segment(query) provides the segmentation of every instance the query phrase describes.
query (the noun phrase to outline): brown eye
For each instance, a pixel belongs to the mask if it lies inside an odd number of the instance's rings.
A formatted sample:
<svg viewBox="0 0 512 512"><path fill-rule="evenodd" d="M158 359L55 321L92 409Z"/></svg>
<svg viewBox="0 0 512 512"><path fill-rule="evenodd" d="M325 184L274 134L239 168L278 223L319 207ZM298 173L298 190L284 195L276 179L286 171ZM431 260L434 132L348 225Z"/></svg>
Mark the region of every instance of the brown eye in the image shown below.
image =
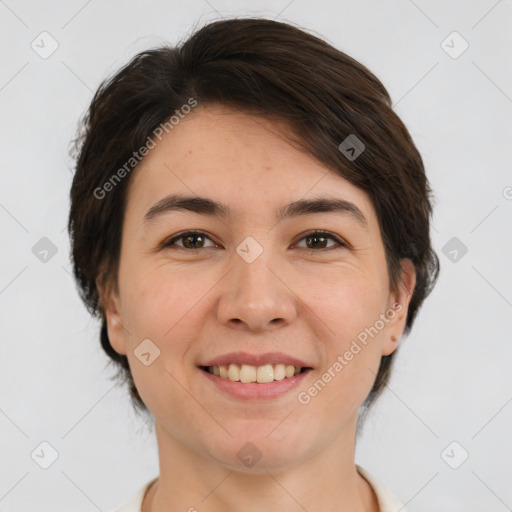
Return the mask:
<svg viewBox="0 0 512 512"><path fill-rule="evenodd" d="M305 249L314 251L319 250L336 248L336 245L329 247L325 246L327 245L329 239L333 241L339 246L346 247L344 243L331 233L322 231L316 231L307 234L300 240L307 240Z"/></svg>
<svg viewBox="0 0 512 512"><path fill-rule="evenodd" d="M186 249L195 250L202 249L205 240L212 240L202 232L198 231L189 231L180 234L167 241L162 244L162 247L166 247L175 246ZM177 245L175 242L181 240L183 245Z"/></svg>
<svg viewBox="0 0 512 512"><path fill-rule="evenodd" d="M211 247L217 247L217 244L213 243L211 239L205 233L198 231L188 231L182 233L163 243L160 248L176 247L187 250L195 251L209 247L204 245L206 240L210 240L212 243ZM315 231L305 235L301 240L306 240L306 247L303 249L316 252L320 250L329 250L341 247L346 247L346 244L333 234L323 231ZM327 246L329 240L334 241L335 245ZM182 244L176 244L179 240Z"/></svg>

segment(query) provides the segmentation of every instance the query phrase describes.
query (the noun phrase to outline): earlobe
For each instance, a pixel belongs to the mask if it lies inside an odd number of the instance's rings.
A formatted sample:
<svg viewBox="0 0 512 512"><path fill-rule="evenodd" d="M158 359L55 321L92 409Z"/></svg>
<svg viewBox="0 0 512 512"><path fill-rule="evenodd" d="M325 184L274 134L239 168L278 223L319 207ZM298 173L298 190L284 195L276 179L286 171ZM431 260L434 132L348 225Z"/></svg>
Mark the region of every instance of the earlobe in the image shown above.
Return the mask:
<svg viewBox="0 0 512 512"><path fill-rule="evenodd" d="M382 349L382 355L385 356L392 354L397 348L398 346L398 340L396 336L391 334L385 334L386 337L383 342Z"/></svg>

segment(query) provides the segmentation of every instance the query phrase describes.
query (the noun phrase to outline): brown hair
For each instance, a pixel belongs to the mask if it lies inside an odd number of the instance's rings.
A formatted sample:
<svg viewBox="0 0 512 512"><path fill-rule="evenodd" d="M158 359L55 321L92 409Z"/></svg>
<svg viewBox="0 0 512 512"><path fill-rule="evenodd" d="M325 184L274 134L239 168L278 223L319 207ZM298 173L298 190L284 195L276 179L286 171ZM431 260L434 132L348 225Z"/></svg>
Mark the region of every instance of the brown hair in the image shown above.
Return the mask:
<svg viewBox="0 0 512 512"><path fill-rule="evenodd" d="M400 284L400 258L410 258L416 268L416 285L409 306L404 333L408 334L421 305L435 284L439 271L439 260L431 246L429 224L432 213L431 192L421 157L404 125L392 109L390 96L379 80L364 66L319 38L289 24L260 18L235 18L209 23L177 47L166 46L140 53L112 77L100 85L81 124L75 144L78 149L77 163L71 190L71 203L68 227L71 238L73 269L81 297L91 313L102 317L101 346L118 368L117 376L128 383L135 408L148 412L136 389L126 356L118 354L110 344L97 284L100 280L116 286L126 194L132 173L124 173L111 192L98 197L98 191L132 156L135 150L143 146L156 128L192 98L201 104L218 103L258 115L287 120L301 148L369 195L376 212L384 244L391 288L395 292ZM377 377L364 405L368 409L387 383L395 353L382 357ZM338 146L353 133L366 147L356 159L349 159Z"/></svg>

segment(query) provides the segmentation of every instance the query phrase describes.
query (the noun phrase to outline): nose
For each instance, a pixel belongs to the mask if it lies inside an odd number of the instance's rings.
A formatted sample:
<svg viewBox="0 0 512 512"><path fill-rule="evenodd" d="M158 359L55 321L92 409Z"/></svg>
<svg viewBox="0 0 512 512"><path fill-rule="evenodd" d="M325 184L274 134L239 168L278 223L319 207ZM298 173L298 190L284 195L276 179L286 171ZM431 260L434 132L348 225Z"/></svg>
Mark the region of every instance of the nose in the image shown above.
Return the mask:
<svg viewBox="0 0 512 512"><path fill-rule="evenodd" d="M237 254L234 254L232 269L221 283L222 289L217 312L218 320L228 327L239 329L247 329L254 331L274 330L289 324L296 318L298 299L287 282L285 273L265 251L254 261L249 263Z"/></svg>

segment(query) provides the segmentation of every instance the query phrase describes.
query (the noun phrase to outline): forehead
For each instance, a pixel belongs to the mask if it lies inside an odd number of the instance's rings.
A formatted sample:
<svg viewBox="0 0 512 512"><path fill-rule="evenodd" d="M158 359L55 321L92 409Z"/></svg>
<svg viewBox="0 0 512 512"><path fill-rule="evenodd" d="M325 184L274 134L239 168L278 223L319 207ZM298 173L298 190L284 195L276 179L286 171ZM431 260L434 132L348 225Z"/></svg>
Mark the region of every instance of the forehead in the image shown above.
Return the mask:
<svg viewBox="0 0 512 512"><path fill-rule="evenodd" d="M229 206L229 215L234 217L245 213L262 217L264 209L271 207L277 209L292 202L314 197L328 197L342 199L356 205L371 225L375 221L373 207L367 194L305 152L292 145L288 136L293 135L286 121L263 118L218 105L197 107L162 137L135 170L129 193L129 205L138 207L146 213L156 202L171 194L208 197Z"/></svg>

